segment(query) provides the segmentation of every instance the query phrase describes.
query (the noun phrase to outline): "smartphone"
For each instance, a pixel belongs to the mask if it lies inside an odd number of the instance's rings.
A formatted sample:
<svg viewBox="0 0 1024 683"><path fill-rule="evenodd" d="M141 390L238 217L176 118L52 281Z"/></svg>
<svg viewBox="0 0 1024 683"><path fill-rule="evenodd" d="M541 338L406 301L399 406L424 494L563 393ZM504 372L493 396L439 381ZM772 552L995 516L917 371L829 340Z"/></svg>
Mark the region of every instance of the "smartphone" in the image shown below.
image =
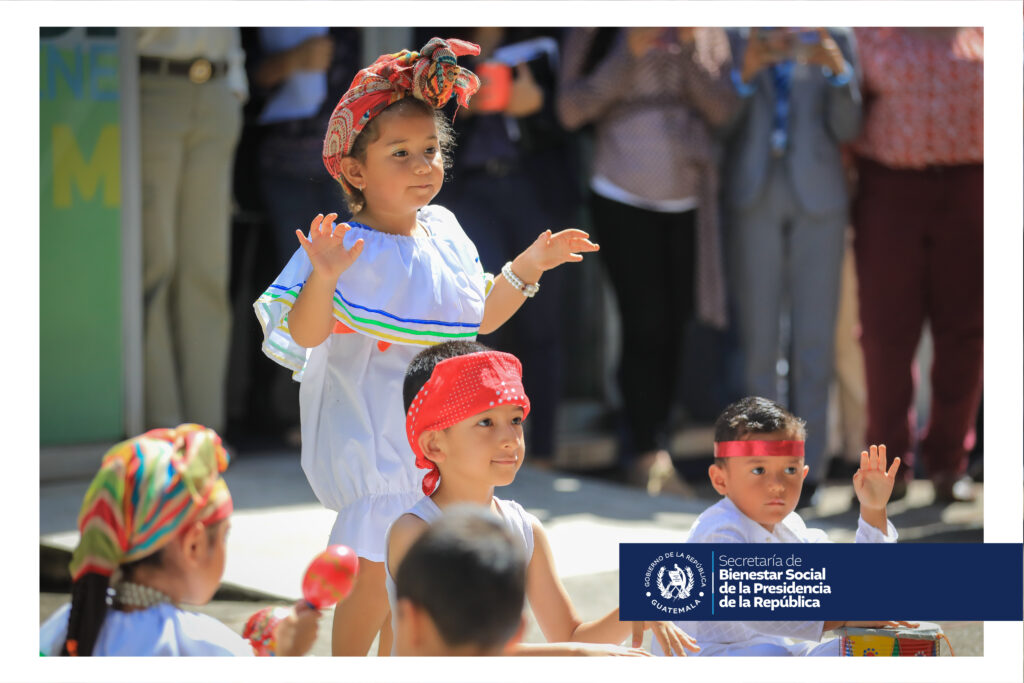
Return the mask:
<svg viewBox="0 0 1024 683"><path fill-rule="evenodd" d="M772 28L761 28L756 34L762 53L769 57L773 61L783 61L791 58L791 40L790 31L785 28Z"/></svg>
<svg viewBox="0 0 1024 683"><path fill-rule="evenodd" d="M790 31L789 44L789 50L792 58L799 63L806 63L811 54L820 44L821 40L821 36L817 29L794 29Z"/></svg>

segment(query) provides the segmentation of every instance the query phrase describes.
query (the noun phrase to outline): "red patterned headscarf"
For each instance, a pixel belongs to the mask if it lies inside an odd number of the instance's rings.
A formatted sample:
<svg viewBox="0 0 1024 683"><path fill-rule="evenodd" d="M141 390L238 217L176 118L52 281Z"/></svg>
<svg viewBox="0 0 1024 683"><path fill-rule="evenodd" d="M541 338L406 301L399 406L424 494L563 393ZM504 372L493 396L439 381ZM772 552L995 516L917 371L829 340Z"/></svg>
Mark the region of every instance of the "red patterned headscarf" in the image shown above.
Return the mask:
<svg viewBox="0 0 1024 683"><path fill-rule="evenodd" d="M423 479L422 488L427 496L435 491L440 481L440 474L435 463L426 458L419 444L419 435L426 431L438 431L495 406L507 404L517 405L523 408L525 418L530 412L530 403L522 384L522 369L520 361L514 356L505 352L487 351L458 356L441 361L434 368L430 377L413 399L407 412L406 421L407 437L415 455L417 468L430 470Z"/></svg>
<svg viewBox="0 0 1024 683"><path fill-rule="evenodd" d="M361 70L354 78L347 92L342 96L330 118L322 153L325 166L334 178L345 182L341 172L341 159L351 151L355 138L371 120L388 106L410 94L436 108L442 107L455 95L460 106L468 106L469 98L481 87L478 77L466 68L457 65L455 57L480 54L480 47L473 43L456 39L444 40L435 36L418 52L404 50L400 52L381 56L371 65Z"/></svg>

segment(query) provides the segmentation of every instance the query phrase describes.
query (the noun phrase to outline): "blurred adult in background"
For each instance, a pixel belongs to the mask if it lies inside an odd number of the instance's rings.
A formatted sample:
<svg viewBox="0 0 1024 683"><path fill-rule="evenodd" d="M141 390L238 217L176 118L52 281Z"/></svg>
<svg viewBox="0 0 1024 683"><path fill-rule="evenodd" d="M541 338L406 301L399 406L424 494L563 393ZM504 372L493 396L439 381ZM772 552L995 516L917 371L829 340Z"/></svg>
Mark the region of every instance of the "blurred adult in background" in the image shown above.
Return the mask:
<svg viewBox="0 0 1024 683"><path fill-rule="evenodd" d="M436 202L452 210L477 248L485 272L499 273L508 255L518 253L546 228L556 231L575 224L579 202L578 169L569 134L560 126L555 113L555 91L559 58L558 29L479 27L419 29L416 43L424 43L436 34L465 39L481 45L481 55L462 59L466 66L482 78L482 87L471 100L468 109L460 110L452 121L456 136L452 167ZM572 269L558 269L544 274L539 295L529 300L511 321L486 339L488 346L513 353L524 362L524 384L529 390L534 411L527 428L528 449L532 463L550 464L557 448L555 430L564 377L564 331L569 322L563 306L565 279L574 276Z"/></svg>
<svg viewBox="0 0 1024 683"><path fill-rule="evenodd" d="M728 213L727 234L729 273L745 364L746 393L781 400L777 369L779 357L786 357L789 369L785 404L807 421L806 459L811 472L802 489L801 505L808 504L826 470L829 389L833 370L833 349L845 231L848 220L848 197L840 144L856 137L861 125L861 98L858 82L858 64L852 31L839 28L727 29L732 53L736 58L731 76L742 105L730 131L724 193ZM785 312L790 320L788 348L781 348L780 323Z"/></svg>
<svg viewBox="0 0 1024 683"><path fill-rule="evenodd" d="M143 248L145 421L148 427L163 427L187 422L201 423L215 430L223 429L225 407L224 388L230 327L228 290L232 160L241 125L241 107L249 94L238 28L138 28Z"/></svg>
<svg viewBox="0 0 1024 683"><path fill-rule="evenodd" d="M324 169L320 156L328 120L337 98L346 89L360 67L360 37L357 29L316 27L260 27L256 53L249 56L248 65L254 96L263 102L256 118L260 134L258 168L261 197L268 214L280 266L299 248L294 231L305 226L318 213L337 212L344 215L344 201L337 184Z"/></svg>
<svg viewBox="0 0 1024 683"><path fill-rule="evenodd" d="M360 67L361 31L353 28L293 27L263 27L241 29L252 96L246 110L246 121L236 159L235 190L241 211L236 217L238 241L233 295L236 303L239 329L233 345L230 395L234 396L231 439L237 443L283 439L286 445L298 446L298 383L252 348L251 340L262 333L250 307L266 285L299 247L294 230L305 227L315 214L334 212L345 215L342 191L325 170L320 157L328 119L339 94L344 92Z"/></svg>
<svg viewBox="0 0 1024 683"><path fill-rule="evenodd" d="M557 105L560 120L569 131L592 125L596 144L589 182L593 230L615 291L623 329L623 352L618 374L630 439L620 463L631 480L653 492L681 486L667 450L667 423L677 375L685 325L692 315L719 328L726 324L725 292L717 207L718 175L714 131L731 119L738 100L730 81L731 58L725 32L716 28L641 28L619 29L576 28L566 38Z"/></svg>
<svg viewBox="0 0 1024 683"><path fill-rule="evenodd" d="M916 431L912 408L916 374L913 361L924 323L929 323L934 347L929 418L919 445L921 459L934 486L937 501L948 502L971 497L970 485L963 477L981 390L983 352L983 29L947 27L943 28L856 28L863 73L865 116L863 131L855 144L859 183L853 211L861 325L868 391L867 442L887 443L889 457L904 457L903 477L893 495L902 494L913 471Z"/></svg>

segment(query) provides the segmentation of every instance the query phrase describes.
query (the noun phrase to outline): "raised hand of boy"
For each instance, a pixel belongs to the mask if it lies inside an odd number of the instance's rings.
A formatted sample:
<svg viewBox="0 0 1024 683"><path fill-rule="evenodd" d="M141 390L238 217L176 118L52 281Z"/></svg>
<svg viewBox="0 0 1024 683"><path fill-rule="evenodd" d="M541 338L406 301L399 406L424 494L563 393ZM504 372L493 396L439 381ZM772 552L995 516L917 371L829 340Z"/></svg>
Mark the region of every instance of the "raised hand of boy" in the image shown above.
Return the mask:
<svg viewBox="0 0 1024 683"><path fill-rule="evenodd" d="M295 231L300 243L306 252L316 272L333 283L357 259L363 248L363 240L358 238L351 248L346 248L343 243L344 236L351 228L348 224L342 223L335 226L334 221L337 217L336 212L325 215L319 213L310 223L310 238L306 238L300 229Z"/></svg>
<svg viewBox="0 0 1024 683"><path fill-rule="evenodd" d="M887 527L886 505L890 498L896 479L896 473L902 460L897 456L890 467L886 470L886 445L871 445L868 451L862 451L860 467L853 477L853 486L861 508L861 515L866 522L886 533Z"/></svg>
<svg viewBox="0 0 1024 683"><path fill-rule="evenodd" d="M666 656L686 656L686 651L696 652L700 650L695 639L680 629L672 621L633 621L632 626L632 647L639 648L642 643L644 631L649 629L657 640Z"/></svg>

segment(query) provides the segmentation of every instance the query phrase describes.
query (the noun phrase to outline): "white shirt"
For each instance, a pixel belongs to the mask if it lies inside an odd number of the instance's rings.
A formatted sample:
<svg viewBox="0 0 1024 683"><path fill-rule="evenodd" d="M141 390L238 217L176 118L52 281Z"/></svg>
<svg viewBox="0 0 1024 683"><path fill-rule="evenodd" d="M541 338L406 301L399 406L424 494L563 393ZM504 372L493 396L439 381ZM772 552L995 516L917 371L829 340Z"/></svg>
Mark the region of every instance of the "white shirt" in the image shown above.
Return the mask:
<svg viewBox="0 0 1024 683"><path fill-rule="evenodd" d="M325 506L340 513L330 541L350 546L362 558L383 562L385 534L389 524L423 496L421 484L425 471L417 468L406 434L402 390L406 369L414 356L428 346L452 339L474 340L483 319L485 299L494 279L482 270L475 247L450 211L434 204L419 210L418 219L429 234L425 236L404 236L378 232L366 227L351 227L343 241L349 249L357 238L365 241L360 257L338 278L334 299L334 317L354 332L330 335L318 346L309 350L293 342L286 318L313 266L300 247L275 281L254 305L264 331L263 353L294 372L300 382L301 464L314 493Z"/></svg>
<svg viewBox="0 0 1024 683"><path fill-rule="evenodd" d="M219 621L207 615L183 610L165 602L140 611L126 612L108 609L93 650L93 656L254 656L252 646L238 634ZM40 628L40 653L49 656L59 656L65 641L71 604L67 603L57 610Z"/></svg>
<svg viewBox="0 0 1024 683"><path fill-rule="evenodd" d="M824 623L820 621L734 621L676 621L676 625L696 639L701 648L698 656L729 655L731 649L745 649L758 644L769 644L786 648L794 654L805 654L807 643L790 643L788 639L800 641L819 641L823 634ZM703 512L691 526L687 542L694 543L831 543L825 531L807 527L797 512L790 514L769 531L741 512L727 496ZM855 537L855 543L896 543L898 534L891 522L887 521L887 532L884 534L860 517ZM655 640L653 647L655 654L662 654Z"/></svg>
<svg viewBox="0 0 1024 683"><path fill-rule="evenodd" d="M226 61L229 66L226 76L228 87L244 101L248 98L249 90L244 64L245 55L242 49L239 28L216 28L186 27L171 28L137 28L137 49L140 56L156 57L180 60L190 60L203 57L213 62Z"/></svg>

